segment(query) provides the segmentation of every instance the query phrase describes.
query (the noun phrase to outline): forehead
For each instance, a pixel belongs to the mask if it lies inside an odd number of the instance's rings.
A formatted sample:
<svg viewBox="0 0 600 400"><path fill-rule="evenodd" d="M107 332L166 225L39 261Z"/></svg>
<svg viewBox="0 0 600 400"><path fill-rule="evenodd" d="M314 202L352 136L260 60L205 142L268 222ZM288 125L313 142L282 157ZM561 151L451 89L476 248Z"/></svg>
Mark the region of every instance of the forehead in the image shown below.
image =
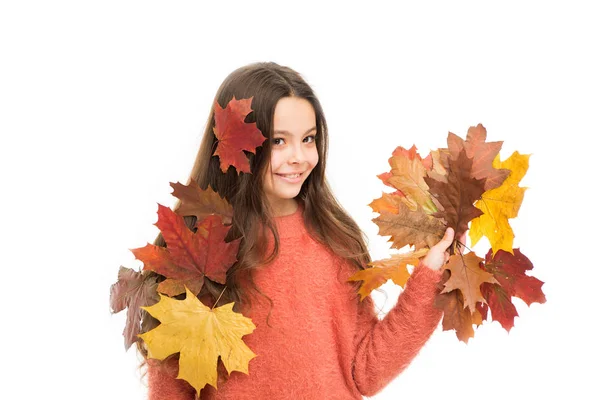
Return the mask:
<svg viewBox="0 0 600 400"><path fill-rule="evenodd" d="M279 100L275 108L273 123L273 129L275 133L292 134L296 134L301 135L305 133L316 125L316 116L313 107L306 99L295 97L286 97Z"/></svg>

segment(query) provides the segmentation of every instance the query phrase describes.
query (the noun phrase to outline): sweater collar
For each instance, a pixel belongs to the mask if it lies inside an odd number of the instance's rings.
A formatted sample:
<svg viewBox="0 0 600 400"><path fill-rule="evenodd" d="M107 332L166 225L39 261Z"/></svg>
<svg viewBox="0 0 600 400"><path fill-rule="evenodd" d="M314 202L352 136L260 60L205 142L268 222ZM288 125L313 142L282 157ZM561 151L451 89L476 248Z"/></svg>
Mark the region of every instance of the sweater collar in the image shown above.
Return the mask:
<svg viewBox="0 0 600 400"><path fill-rule="evenodd" d="M298 206L295 212L291 214L274 218L280 238L298 237L303 235L306 231L303 217L304 211L304 207L303 203L299 200Z"/></svg>

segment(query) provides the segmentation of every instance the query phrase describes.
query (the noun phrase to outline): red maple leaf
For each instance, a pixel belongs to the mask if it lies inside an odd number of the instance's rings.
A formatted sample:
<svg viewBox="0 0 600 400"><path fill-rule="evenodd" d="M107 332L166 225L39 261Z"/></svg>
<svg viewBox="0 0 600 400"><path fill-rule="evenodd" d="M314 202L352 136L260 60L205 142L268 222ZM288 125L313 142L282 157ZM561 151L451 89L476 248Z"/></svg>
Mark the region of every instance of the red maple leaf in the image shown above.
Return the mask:
<svg viewBox="0 0 600 400"><path fill-rule="evenodd" d="M534 277L526 275L526 271L532 270L533 266L531 262L526 256L522 254L519 248L514 248L512 254L503 250L498 250L494 256L491 249L486 253L484 268L489 272L493 274L496 279L509 295L517 297L523 300L529 306L532 302L545 303L546 299L541 287L545 283Z"/></svg>
<svg viewBox="0 0 600 400"><path fill-rule="evenodd" d="M197 232L193 232L186 226L182 216L176 214L169 208L159 204L158 221L155 225L159 228L167 245L165 248L149 244L142 248L132 249L133 255L144 263L144 270L153 270L169 279L159 284L158 290L171 296L186 292L184 285L197 295L202 287L205 277L218 283L225 284L227 270L236 262L239 243L239 239L229 242L224 242L230 227L223 225L221 217L217 215L209 215L197 224Z"/></svg>
<svg viewBox="0 0 600 400"><path fill-rule="evenodd" d="M236 100L234 96L224 109L215 100L214 109L215 126L213 131L218 140L218 143L214 155L219 157L222 172L226 173L229 167L232 166L236 169L238 174L242 172L250 173L250 165L244 150L255 154L255 149L263 144L265 139L260 130L256 127L256 123L245 123L243 119L252 111L251 106L252 98Z"/></svg>
<svg viewBox="0 0 600 400"><path fill-rule="evenodd" d="M487 306L488 306L491 311L492 320L498 321L505 330L508 331L514 326L514 318L518 316L516 308L512 302L511 297L502 286L497 284L483 283L481 286L481 292L488 305L480 307L485 310L485 315L487 318Z"/></svg>

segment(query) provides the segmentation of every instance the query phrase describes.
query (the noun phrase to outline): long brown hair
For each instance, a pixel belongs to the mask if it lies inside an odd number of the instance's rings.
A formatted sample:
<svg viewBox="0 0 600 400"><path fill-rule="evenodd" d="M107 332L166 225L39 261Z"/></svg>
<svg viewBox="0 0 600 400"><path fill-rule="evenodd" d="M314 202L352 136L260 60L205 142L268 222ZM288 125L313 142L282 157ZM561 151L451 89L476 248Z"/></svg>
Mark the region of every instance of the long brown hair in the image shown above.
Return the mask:
<svg viewBox="0 0 600 400"><path fill-rule="evenodd" d="M260 290L252 281L252 271L262 265L269 263L277 256L279 249L279 238L273 216L263 191L263 181L270 162L274 110L278 101L285 97L298 97L309 101L315 111L317 131L316 139L319 161L304 183L296 199L304 205L304 221L310 235L338 255L354 264L357 269L362 269L371 261L367 248L364 234L335 198L325 177L325 171L328 147L328 128L321 105L311 88L296 70L271 62L260 62L244 66L232 72L219 87L214 100L224 108L233 97L240 99L252 97L251 112L244 121L248 123L255 122L257 127L267 139L262 146L256 149L256 154L248 153L251 170L251 174L239 173L231 166L225 174L221 171L218 157L212 155L218 142L213 132L214 122L214 105L211 109L202 140L188 183L194 179L203 190L209 186L227 200L234 208L232 224L226 241L241 238L238 254L238 260L228 271L225 285L206 280L198 298L209 296L216 300L220 295L219 305L235 301L234 310L239 310L242 304L249 306L251 302L248 289ZM267 230L271 232L274 239L274 248L272 254L266 255ZM143 312L143 325L150 326L157 324L148 313ZM185 220L190 230L195 225L196 217L186 216ZM153 244L159 246L167 245L160 233ZM142 342L138 340L138 348L145 358L147 354ZM148 270L147 274L156 274ZM174 208L180 205L179 200Z"/></svg>

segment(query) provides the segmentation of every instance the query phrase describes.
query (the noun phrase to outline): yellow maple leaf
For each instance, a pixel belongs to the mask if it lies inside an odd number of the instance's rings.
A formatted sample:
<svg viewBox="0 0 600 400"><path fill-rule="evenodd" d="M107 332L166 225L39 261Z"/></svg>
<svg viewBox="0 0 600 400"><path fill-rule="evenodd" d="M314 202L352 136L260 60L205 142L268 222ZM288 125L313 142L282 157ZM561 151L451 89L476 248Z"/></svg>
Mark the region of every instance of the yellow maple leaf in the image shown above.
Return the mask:
<svg viewBox="0 0 600 400"><path fill-rule="evenodd" d="M501 186L483 193L481 199L475 202L475 206L484 213L471 221L469 236L473 247L484 235L488 238L494 254L501 249L512 254L514 234L508 220L516 217L522 202L526 188L517 186L529 168L529 155L522 155L516 151L502 163L497 155L493 162L493 167L499 169L509 169L510 173Z"/></svg>
<svg viewBox="0 0 600 400"><path fill-rule="evenodd" d="M390 258L371 262L372 268L367 268L357 272L350 277L347 281L363 281L363 282L358 292L361 297L361 301L371 293L375 289L386 283L390 279L399 286L404 287L410 275L407 269L407 265L411 265L415 266L419 263L419 259L425 256L429 249L424 248L413 252L401 254L393 254Z"/></svg>
<svg viewBox="0 0 600 400"><path fill-rule="evenodd" d="M148 307L141 307L162 323L158 327L140 335L148 347L148 357L163 360L170 355L180 352L178 379L185 379L198 392L208 383L217 389L217 363L219 355L229 374L234 370L248 374L248 363L255 355L242 340L242 336L252 333L256 327L251 320L239 313L233 312L233 302L214 309L207 307L186 287L186 299L178 300L160 294L160 302Z"/></svg>

